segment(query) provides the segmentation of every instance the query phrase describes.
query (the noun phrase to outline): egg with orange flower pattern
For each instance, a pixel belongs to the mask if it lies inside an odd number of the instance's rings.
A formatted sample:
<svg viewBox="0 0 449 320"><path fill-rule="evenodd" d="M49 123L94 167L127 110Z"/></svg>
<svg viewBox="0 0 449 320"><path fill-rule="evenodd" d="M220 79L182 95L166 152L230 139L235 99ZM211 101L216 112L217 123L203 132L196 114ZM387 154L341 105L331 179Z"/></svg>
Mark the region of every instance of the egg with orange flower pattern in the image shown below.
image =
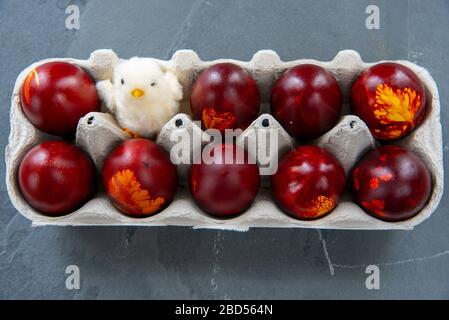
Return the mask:
<svg viewBox="0 0 449 320"><path fill-rule="evenodd" d="M388 62L375 65L363 72L355 83L352 88L352 111L366 123L375 138L381 140L391 140L398 139L405 136L414 130L422 121L426 112L426 97L425 90L421 82L414 72L401 64Z"/></svg>
<svg viewBox="0 0 449 320"><path fill-rule="evenodd" d="M216 129L223 133L227 129L246 129L257 116L259 112L260 104L260 96L258 88L255 81L252 76L239 66L231 63L219 63L208 68L201 73L193 85L190 100L190 105L194 120L200 120L204 129Z"/></svg>
<svg viewBox="0 0 449 320"><path fill-rule="evenodd" d="M336 207L345 188L345 172L339 161L329 152L321 147L309 145L310 146L300 146L284 155L280 161L278 167L276 174L272 176L271 185L274 198L278 206L289 215L300 220L308 220L317 219L323 217L329 213Z"/></svg>
<svg viewBox="0 0 449 320"><path fill-rule="evenodd" d="M169 155L165 150L152 141L138 138L125 141L114 150L105 160L102 172L102 179L105 190L113 205L125 214L137 218L151 216L161 211L171 203L175 195L178 184L178 178L176 166L171 163Z"/></svg>

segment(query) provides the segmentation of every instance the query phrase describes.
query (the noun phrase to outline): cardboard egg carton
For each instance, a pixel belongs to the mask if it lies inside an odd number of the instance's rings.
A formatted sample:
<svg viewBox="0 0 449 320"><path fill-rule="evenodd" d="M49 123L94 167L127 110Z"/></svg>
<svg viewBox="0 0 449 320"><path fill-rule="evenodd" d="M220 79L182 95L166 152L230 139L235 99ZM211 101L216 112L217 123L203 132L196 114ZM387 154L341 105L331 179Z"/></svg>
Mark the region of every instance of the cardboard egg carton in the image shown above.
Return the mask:
<svg viewBox="0 0 449 320"><path fill-rule="evenodd" d="M45 216L36 211L25 202L19 191L16 176L19 164L27 151L42 141L55 138L42 133L31 125L21 111L19 93L26 75L36 66L51 61L64 61L76 64L85 69L97 81L111 78L113 66L120 60L112 50L99 50L92 53L88 60L63 59L49 59L40 61L23 70L18 77L14 89L11 104L9 144L6 148L6 162L7 168L6 181L9 195L15 208L35 225L101 225L190 226L196 228L226 229L244 231L254 227L378 230L393 229L411 229L428 218L437 207L443 192L443 170L442 133L440 119L440 102L436 83L426 70L408 61L394 61L408 67L416 73L425 86L428 99L428 111L424 121L412 134L392 144L401 145L419 154L428 166L432 177L432 194L425 208L413 218L402 222L385 222L369 216L352 200L350 191L346 190L338 206L328 215L318 220L304 221L293 219L282 212L274 203L269 188L269 177L262 177L262 187L252 206L243 214L233 219L223 220L210 217L197 208L186 185L190 165L184 164L178 166L181 187L173 203L163 211L151 217L140 219L127 217L113 207L100 187L95 197L78 210L66 216L55 218ZM155 141L168 150L174 144L170 137L174 131L187 131L197 142L191 141L191 153L201 149L208 140L208 136L189 117L189 95L193 82L201 71L216 63L229 62L239 65L249 72L257 82L262 98L261 115L238 138L238 142L256 145L256 150L262 148L273 159L295 147L296 143L270 114L268 102L273 82L287 69L300 64L310 63L322 66L331 72L339 82L345 99L342 117L336 126L313 143L328 149L339 159L348 174L363 154L377 144L364 122L354 115L349 115L349 99L352 84L361 72L375 63L364 63L357 52L349 50L339 52L332 61L326 62L306 59L283 62L274 51L266 50L257 52L249 62L226 59L211 61L202 61L195 52L188 50L176 51L170 61L157 60L165 69L174 71L183 87L184 95L181 108L183 113L178 114L165 125ZM76 143L90 154L100 173L104 157L116 146L127 137L109 114L97 112L88 114L79 121ZM278 146L276 150L260 141L254 133L264 130L278 130ZM261 163L261 167L271 163Z"/></svg>

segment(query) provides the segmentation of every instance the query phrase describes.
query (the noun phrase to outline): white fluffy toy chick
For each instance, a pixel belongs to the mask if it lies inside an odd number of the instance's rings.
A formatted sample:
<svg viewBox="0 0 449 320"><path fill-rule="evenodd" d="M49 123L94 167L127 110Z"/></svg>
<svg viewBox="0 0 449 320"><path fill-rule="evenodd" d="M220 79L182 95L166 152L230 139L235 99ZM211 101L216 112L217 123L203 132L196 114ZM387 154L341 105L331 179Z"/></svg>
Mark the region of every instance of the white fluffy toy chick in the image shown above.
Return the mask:
<svg viewBox="0 0 449 320"><path fill-rule="evenodd" d="M179 102L182 98L182 87L178 81L174 73L168 71L164 71L158 62L150 58L141 58L135 57L128 60L122 60L114 67L112 83L109 79L97 83L97 89L100 96L109 112L115 115L116 120L123 130L133 137L142 137L151 138L158 134L164 124L179 112Z"/></svg>

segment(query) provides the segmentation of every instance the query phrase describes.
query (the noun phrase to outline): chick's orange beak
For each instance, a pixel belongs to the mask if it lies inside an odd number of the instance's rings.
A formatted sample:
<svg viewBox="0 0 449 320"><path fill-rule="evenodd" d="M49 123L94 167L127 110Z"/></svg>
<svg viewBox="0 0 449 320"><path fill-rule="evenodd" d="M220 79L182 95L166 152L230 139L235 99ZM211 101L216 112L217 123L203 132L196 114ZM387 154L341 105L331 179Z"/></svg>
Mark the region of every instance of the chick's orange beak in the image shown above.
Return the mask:
<svg viewBox="0 0 449 320"><path fill-rule="evenodd" d="M136 98L140 98L141 97L145 94L143 90L139 89L135 89L131 91L131 95Z"/></svg>

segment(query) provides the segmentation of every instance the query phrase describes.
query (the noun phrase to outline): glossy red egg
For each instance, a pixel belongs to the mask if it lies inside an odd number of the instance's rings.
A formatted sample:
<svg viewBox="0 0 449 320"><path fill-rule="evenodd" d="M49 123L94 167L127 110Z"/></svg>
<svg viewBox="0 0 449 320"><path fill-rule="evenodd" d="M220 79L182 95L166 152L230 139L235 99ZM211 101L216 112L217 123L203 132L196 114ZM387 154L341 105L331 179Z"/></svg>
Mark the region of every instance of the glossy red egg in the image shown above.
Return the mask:
<svg viewBox="0 0 449 320"><path fill-rule="evenodd" d="M195 82L192 88L190 100L191 111L195 120L201 120L204 129L216 129L222 132L226 129L245 129L251 122L257 118L260 106L260 97L257 85L252 76L240 67L230 63L221 63L212 66L202 72Z"/></svg>
<svg viewBox="0 0 449 320"><path fill-rule="evenodd" d="M52 216L60 216L68 214L78 209L94 196L96 185L96 174L94 166L89 157L80 149L75 146L65 142L57 141L49 141L40 144L29 151L25 156L21 162L18 171L18 181L20 190L24 198L31 206L45 215Z"/></svg>
<svg viewBox="0 0 449 320"><path fill-rule="evenodd" d="M301 140L317 138L333 128L339 119L342 108L342 94L338 83L334 76L327 70L317 65L306 64L294 67L286 71L275 83L272 89L270 102L271 112L289 134Z"/></svg>
<svg viewBox="0 0 449 320"><path fill-rule="evenodd" d="M431 190L431 176L425 164L418 155L404 148L397 146L382 146L370 152L364 156L354 169L352 175L352 182L356 201L367 213L379 219L393 222L406 220L411 218L420 212L426 204L430 196Z"/></svg>
<svg viewBox="0 0 449 320"><path fill-rule="evenodd" d="M422 121L426 112L426 97L425 90L421 82L414 72L402 65L395 63L382 63L373 66L361 74L355 83L352 88L352 107L353 113L360 117L367 125L370 129L374 137L380 140L392 140L400 138L408 134L418 126Z"/></svg>
<svg viewBox="0 0 449 320"><path fill-rule="evenodd" d="M90 112L98 111L99 107L99 100L96 89L95 83L88 73L81 68L73 64L64 62L49 62L41 65L31 70L25 80L21 90L21 103L23 112L31 123L40 130L47 133L60 136L74 136L79 119Z"/></svg>
<svg viewBox="0 0 449 320"><path fill-rule="evenodd" d="M139 218L153 215L163 210L172 202L178 187L178 179L177 168L170 160L170 156L166 151L151 140L138 138L125 141L114 150L111 153L105 160L102 171L102 179L105 190L113 204L115 206L125 214L129 216Z"/></svg>
<svg viewBox="0 0 449 320"><path fill-rule="evenodd" d="M197 205L204 211L212 216L221 217L231 217L242 213L247 210L255 198L258 192L260 183L259 169L257 165L248 155L246 151L234 145L226 144L219 144L212 148L210 154L210 159L199 164L193 164L191 168L190 177L190 187L193 198Z"/></svg>
<svg viewBox="0 0 449 320"><path fill-rule="evenodd" d="M301 146L286 154L281 160L278 167L278 171L272 176L272 190L275 200L279 207L289 215L295 218L303 220L310 220L320 218L331 212L336 207L345 188L345 172L338 160L330 153L324 149L316 146Z"/></svg>

